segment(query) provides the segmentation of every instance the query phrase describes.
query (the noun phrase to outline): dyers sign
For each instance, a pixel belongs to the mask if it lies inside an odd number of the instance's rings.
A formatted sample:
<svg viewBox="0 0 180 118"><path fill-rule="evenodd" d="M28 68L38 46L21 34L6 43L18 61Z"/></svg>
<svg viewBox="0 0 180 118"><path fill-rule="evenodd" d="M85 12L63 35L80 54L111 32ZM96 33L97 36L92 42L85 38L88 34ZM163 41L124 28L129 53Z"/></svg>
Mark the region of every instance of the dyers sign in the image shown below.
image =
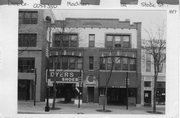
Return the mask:
<svg viewBox="0 0 180 118"><path fill-rule="evenodd" d="M79 82L80 76L81 75L80 72L76 72L66 71L61 71L57 70L56 73L54 70L50 70L50 78L53 82L54 79L56 79L56 81L61 82Z"/></svg>

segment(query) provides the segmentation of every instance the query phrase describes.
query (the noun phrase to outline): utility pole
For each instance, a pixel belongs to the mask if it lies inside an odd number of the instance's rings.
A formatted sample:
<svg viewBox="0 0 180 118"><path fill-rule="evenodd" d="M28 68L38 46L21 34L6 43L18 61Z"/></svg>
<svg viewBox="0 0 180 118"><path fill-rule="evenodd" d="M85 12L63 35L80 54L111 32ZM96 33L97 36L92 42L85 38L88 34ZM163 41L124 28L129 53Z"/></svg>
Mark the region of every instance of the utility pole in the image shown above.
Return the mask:
<svg viewBox="0 0 180 118"><path fill-rule="evenodd" d="M126 106L127 111L128 109L128 72L126 72L126 100L127 98Z"/></svg>
<svg viewBox="0 0 180 118"><path fill-rule="evenodd" d="M49 65L50 61L49 63L50 59L50 46L51 32L51 19L48 15L46 18L46 22L49 23L49 27L48 25L49 29L49 33L48 46L48 70L47 75L46 88L46 95L47 99L46 97L47 100L46 101L45 112L49 112L50 109L49 104L49 93L48 80L50 76L50 72L49 69L50 63Z"/></svg>
<svg viewBox="0 0 180 118"><path fill-rule="evenodd" d="M37 75L36 68L34 68L35 79L34 82L34 107L36 104L36 87Z"/></svg>

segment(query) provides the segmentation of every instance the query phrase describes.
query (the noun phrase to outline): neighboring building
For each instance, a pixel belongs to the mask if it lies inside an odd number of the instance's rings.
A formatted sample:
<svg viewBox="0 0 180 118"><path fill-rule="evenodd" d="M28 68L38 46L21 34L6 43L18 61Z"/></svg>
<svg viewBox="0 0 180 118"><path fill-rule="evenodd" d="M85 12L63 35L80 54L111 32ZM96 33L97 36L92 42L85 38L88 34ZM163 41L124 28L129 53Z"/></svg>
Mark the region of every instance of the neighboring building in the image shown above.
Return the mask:
<svg viewBox="0 0 180 118"><path fill-rule="evenodd" d="M70 102L77 98L77 94L76 89L80 86L80 90L82 93L82 98L83 102L94 103L98 103L101 97L104 93L105 88L105 84L107 76L111 67L111 59L105 56L116 56L116 61L115 65L113 69L112 76L108 86L108 97L107 102L108 104L125 105L126 103L126 89L125 82L126 72L128 72L129 78L129 104L133 104L135 105L141 103L141 50L141 23L139 22L131 24L129 20L124 21L120 21L117 19L99 19L67 18L63 21L56 21L52 26L52 35L50 53L51 57L50 62L50 76L49 85L51 86L50 90L51 98L53 95L53 78L56 77L57 98L61 98L62 101ZM137 59L132 59L122 58L118 59L119 56L127 56L132 57ZM81 82L78 80L81 79Z"/></svg>
<svg viewBox="0 0 180 118"><path fill-rule="evenodd" d="M46 67L45 69L46 63L45 51L46 45L47 27L45 22L44 17L51 14L49 10L26 10L24 9L19 11L19 18L18 39L18 100L30 100L34 99L35 93L36 93L36 101L40 101L44 100L45 89L44 88L46 75L45 73ZM35 90L35 77L36 79L36 92Z"/></svg>
<svg viewBox="0 0 180 118"><path fill-rule="evenodd" d="M152 55L148 54L147 53L145 50L142 50L141 53L142 58L141 56L142 65L141 63L142 79L142 91L141 91L142 96L141 100L142 98L141 104L151 106L153 104L153 100L154 90L153 92L154 84L154 68ZM157 89L156 93L157 97L156 103L159 104L165 104L165 98L166 82L166 62L165 62L160 65L160 68L157 81Z"/></svg>

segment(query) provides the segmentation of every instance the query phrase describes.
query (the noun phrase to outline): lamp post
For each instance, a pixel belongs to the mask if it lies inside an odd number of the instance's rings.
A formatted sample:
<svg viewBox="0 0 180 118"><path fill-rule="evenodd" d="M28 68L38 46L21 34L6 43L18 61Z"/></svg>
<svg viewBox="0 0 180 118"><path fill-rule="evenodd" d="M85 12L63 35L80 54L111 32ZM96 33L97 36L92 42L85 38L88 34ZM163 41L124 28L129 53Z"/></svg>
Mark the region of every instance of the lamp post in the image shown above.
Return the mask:
<svg viewBox="0 0 180 118"><path fill-rule="evenodd" d="M46 20L49 25L49 35L48 48L48 70L47 75L46 88L46 101L45 112L49 112L50 109L49 104L49 93L48 80L50 75L48 74L50 74L49 69L50 64L49 63L50 59L49 61L50 57L49 58L50 50L50 46L51 32L51 19L48 15L46 18Z"/></svg>
<svg viewBox="0 0 180 118"><path fill-rule="evenodd" d="M80 70L79 83L79 88L78 101L78 108L80 108L80 97L81 93L80 90L81 78L81 68Z"/></svg>

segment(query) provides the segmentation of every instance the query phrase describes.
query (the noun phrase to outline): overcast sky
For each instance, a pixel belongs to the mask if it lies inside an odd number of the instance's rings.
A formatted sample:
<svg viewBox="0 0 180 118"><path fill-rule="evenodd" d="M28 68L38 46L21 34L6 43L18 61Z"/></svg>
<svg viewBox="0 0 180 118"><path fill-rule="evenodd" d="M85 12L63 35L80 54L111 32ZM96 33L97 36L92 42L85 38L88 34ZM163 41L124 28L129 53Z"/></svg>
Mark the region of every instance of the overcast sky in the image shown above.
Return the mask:
<svg viewBox="0 0 180 118"><path fill-rule="evenodd" d="M81 10L72 10L68 9L70 10L53 10L53 12L55 16L56 19L61 20L68 17L69 18L116 18L120 20L130 19L131 23L134 22L142 22L142 39L146 39L147 37L147 33L145 33L144 29L153 29L162 26L163 24L167 25L166 24L167 15L166 17L166 11L162 10L106 10L108 9L101 10Z"/></svg>

